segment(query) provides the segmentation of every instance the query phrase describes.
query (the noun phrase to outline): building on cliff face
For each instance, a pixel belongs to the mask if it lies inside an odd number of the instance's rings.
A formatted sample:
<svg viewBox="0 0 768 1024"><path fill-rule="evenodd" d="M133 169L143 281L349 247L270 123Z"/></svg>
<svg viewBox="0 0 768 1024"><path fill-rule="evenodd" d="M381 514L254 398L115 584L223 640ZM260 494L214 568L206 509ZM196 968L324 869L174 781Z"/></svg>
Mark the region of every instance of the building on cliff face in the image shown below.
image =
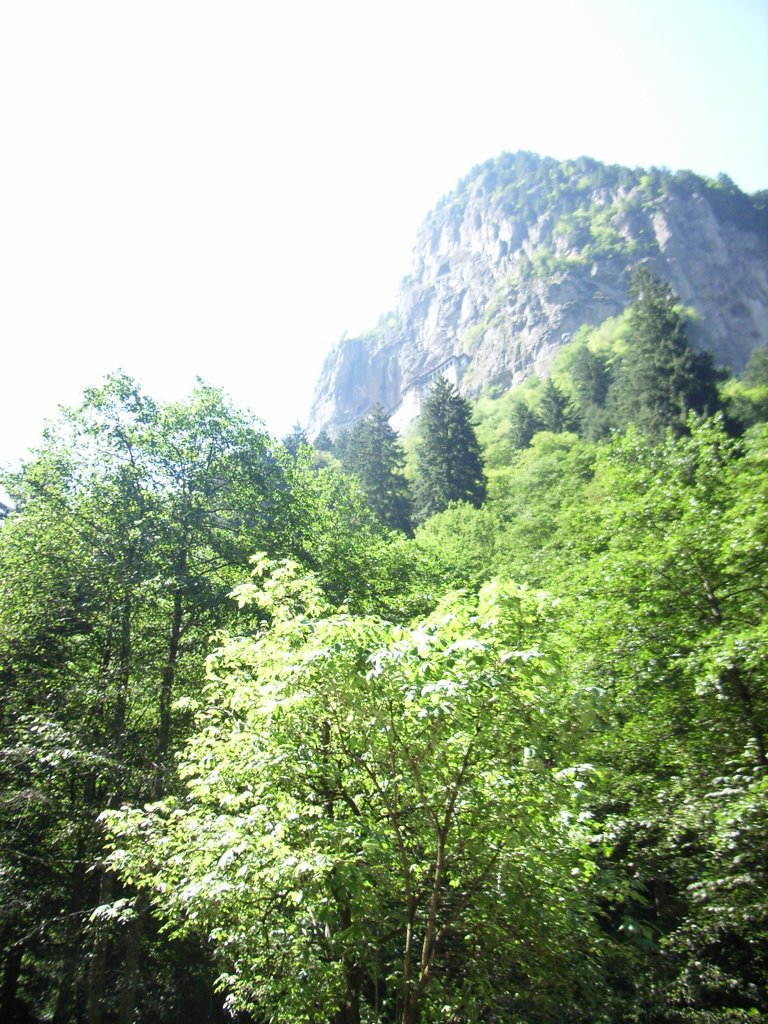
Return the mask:
<svg viewBox="0 0 768 1024"><path fill-rule="evenodd" d="M688 172L677 173L606 166L588 158L563 162L521 153L506 154L475 169L425 220L417 240L413 273L402 282L396 309L365 337L344 339L329 353L317 384L308 423L309 437L324 429L337 434L379 402L391 412L391 424L401 432L417 416L433 375L443 374L468 397L476 397L484 388L507 389L533 374L545 375L557 350L585 324L596 325L626 309L632 273L641 263L670 284L683 303L696 311L693 345L711 350L717 363L741 371L754 347L768 343L768 202L764 194L748 197L726 179L712 181Z"/></svg>

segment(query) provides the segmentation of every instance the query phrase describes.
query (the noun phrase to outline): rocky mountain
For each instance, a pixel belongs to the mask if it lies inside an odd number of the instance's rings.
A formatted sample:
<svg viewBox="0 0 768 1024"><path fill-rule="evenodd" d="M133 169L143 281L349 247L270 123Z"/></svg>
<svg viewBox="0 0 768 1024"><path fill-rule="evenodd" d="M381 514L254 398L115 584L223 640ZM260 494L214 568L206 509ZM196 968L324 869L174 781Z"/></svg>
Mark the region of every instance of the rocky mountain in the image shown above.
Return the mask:
<svg viewBox="0 0 768 1024"><path fill-rule="evenodd" d="M323 428L337 433L381 401L399 430L418 414L422 400L436 374L446 375L470 398L486 388L507 389L532 374L545 374L556 350L584 324L596 325L625 309L633 270L642 263L668 282L693 313L691 336L694 346L712 350L716 362L740 372L754 346L768 343L768 193L746 196L724 175L713 181L692 173L610 167L588 158L562 162L528 153L504 154L474 169L426 218L415 245L413 273L403 280L395 309L363 336L342 339L327 356L315 391L307 432L313 437Z"/></svg>

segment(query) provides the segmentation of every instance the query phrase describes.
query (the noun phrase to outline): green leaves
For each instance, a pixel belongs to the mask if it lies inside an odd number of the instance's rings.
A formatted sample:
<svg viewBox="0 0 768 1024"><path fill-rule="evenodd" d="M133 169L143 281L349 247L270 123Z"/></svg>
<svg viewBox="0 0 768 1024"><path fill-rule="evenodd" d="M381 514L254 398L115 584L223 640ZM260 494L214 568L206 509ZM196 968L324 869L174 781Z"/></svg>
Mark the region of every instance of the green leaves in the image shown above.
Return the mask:
<svg viewBox="0 0 768 1024"><path fill-rule="evenodd" d="M9 967L25 942L24 976L42 1014L58 1000L62 1017L86 989L119 982L112 970L143 925L148 892L173 941L216 947L222 987L256 1018L295 1021L570 1020L697 1020L703 1013L762 1012L766 943L764 878L766 687L768 525L768 432L756 426L735 442L718 421L687 420L685 432L652 446L640 431L591 444L568 432L540 432L504 466L499 447L485 504L455 503L420 527L415 541L386 530L371 512L358 481L328 464L319 469L304 445L290 459L213 389L201 386L186 403L160 407L119 376L90 393L10 485L16 506L0 526L0 670L2 682L0 917ZM162 940L152 946L148 975L163 962L166 1007L189 961ZM608 363L580 359L583 401L604 401ZM102 827L111 835L113 873L102 869ZM552 414L566 392L549 394Z"/></svg>
<svg viewBox="0 0 768 1024"><path fill-rule="evenodd" d="M159 893L170 919L202 921L220 937L222 956L240 964L226 975L239 1004L268 1014L291 1005L296 1020L309 1019L315 997L328 1009L363 998L362 979L388 978L389 1000L402 1000L403 1014L418 1014L434 984L442 998L464 998L448 975L432 980L449 935L493 934L501 952L513 940L507 926L518 917L535 928L521 900L521 884L529 892L542 885L566 907L576 899L581 835L562 814L578 788L571 775L548 768L559 713L555 662L544 653L548 610L545 596L495 581L478 594L451 594L428 618L411 627L341 613L307 618L305 595L317 592L312 579L298 579L295 565L281 563L265 576L254 599L260 604L280 593L287 606L256 639L223 647L209 659L210 697L181 763L187 794L176 811L109 814L117 862ZM301 980L309 963L319 979L310 994ZM498 960L474 964L478 981Z"/></svg>
<svg viewBox="0 0 768 1024"><path fill-rule="evenodd" d="M79 409L64 410L33 459L7 482L16 509L3 519L0 541L0 658L2 741L8 755L0 760L1 782L12 798L0 810L4 838L0 845L0 878L13 878L14 898L5 900L0 916L2 952L36 935L41 977L30 967L30 986L40 988L40 1016L55 1002L60 977L76 988L120 985L103 974L135 930L118 916L87 922L93 907L110 904L101 889L115 887L101 869L102 837L96 817L104 807L156 798L170 785L173 756L191 725L206 683L204 658L212 635L220 635L238 614L226 595L235 589L242 608L237 628L247 634L298 616L318 617L328 608L323 592L373 608L390 601L407 606L412 583L424 565L396 546L366 508L355 486L334 472L313 473L304 455L292 460L277 452L256 419L234 408L220 391L200 383L185 402L156 404L126 375L118 374L87 392ZM248 808L247 790L224 773L212 779L209 773L195 776L197 798L225 814ZM226 724L241 720L249 689L240 684L227 693L229 719L209 720L202 739L209 760ZM257 578L238 588L254 551L267 552L254 564ZM318 581L300 580L299 559L319 569ZM61 1017L76 997L72 988L61 993ZM417 584L414 604L431 601ZM282 706L278 687L272 697L275 709ZM275 557L291 557L290 564L269 563Z"/></svg>

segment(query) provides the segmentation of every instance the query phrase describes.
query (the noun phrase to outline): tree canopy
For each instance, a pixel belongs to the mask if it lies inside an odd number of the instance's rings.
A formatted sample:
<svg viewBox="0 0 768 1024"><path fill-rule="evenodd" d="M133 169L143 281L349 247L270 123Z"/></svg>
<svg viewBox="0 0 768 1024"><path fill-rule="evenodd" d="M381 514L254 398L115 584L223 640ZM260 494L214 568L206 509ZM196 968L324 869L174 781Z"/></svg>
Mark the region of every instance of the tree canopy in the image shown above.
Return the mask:
<svg viewBox="0 0 768 1024"><path fill-rule="evenodd" d="M409 465L380 408L342 441L308 444L297 427L283 445L218 390L201 383L184 402L156 403L126 375L114 374L51 425L30 460L1 479L9 498L0 521L0 1018L21 1024L133 1024L140 1020L185 1024L434 1024L716 1024L768 1018L768 923L765 874L768 603L768 429L760 353L741 379L718 380L687 346L682 312L665 286L644 275L628 312L578 334L555 361L550 381L534 379L507 395L470 404L442 380L429 399ZM406 480L413 480L420 522L412 537L403 517ZM725 410L709 418L700 398L711 385ZM621 404L632 378L637 406Z"/></svg>
<svg viewBox="0 0 768 1024"><path fill-rule="evenodd" d="M589 983L563 970L574 949L590 949L592 926L580 900L579 878L591 870L590 830L578 818L581 788L591 769L573 763L567 740L568 705L556 662L545 651L549 616L545 597L508 584L488 583L476 596L451 595L425 620L408 628L327 610L315 580L297 578L294 564L271 566L259 559L256 582L236 588L239 603L259 607L272 623L253 640L231 640L209 660L209 684L197 729L181 761L186 793L140 811L110 813L107 821L116 845L113 862L123 873L149 888L157 905L178 929L202 924L215 937L234 1007L297 1021L330 1020L351 1024L377 1016L410 1024L442 1014L515 1013L517 985L541 987L548 971L561 976L548 998L551 1007L589 1002ZM598 968L585 959L584 975Z"/></svg>

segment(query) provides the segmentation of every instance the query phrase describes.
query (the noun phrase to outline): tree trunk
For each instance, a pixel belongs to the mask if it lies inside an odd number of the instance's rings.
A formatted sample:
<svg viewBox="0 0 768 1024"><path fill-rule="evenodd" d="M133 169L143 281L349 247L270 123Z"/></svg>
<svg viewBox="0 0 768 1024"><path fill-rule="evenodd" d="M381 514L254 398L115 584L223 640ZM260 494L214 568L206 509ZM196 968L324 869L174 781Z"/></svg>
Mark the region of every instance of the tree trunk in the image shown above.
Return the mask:
<svg viewBox="0 0 768 1024"><path fill-rule="evenodd" d="M125 746L125 733L127 713L127 698L130 682L132 655L132 603L130 593L125 591L121 613L120 636L118 655L118 675L114 717L112 726L115 762L118 768L121 764Z"/></svg>
<svg viewBox="0 0 768 1024"><path fill-rule="evenodd" d="M14 1023L25 1018L18 1001L18 990L22 967L23 957L25 949L23 941L19 941L9 951L3 970L2 987L0 991L0 1020Z"/></svg>
<svg viewBox="0 0 768 1024"><path fill-rule="evenodd" d="M764 734L755 714L754 704L750 690L737 666L732 666L723 673L723 679L731 685L741 706L743 718L755 744L756 762L759 767L764 768L768 767L768 762Z"/></svg>
<svg viewBox="0 0 768 1024"><path fill-rule="evenodd" d="M168 641L168 648L166 661L161 682L157 752L157 763L156 798L160 797L164 789L166 762L170 748L172 717L172 706L175 677L181 638L184 606L184 579L187 569L188 554L187 545L187 532L185 531L178 554L176 569L176 587L174 592L171 628Z"/></svg>
<svg viewBox="0 0 768 1024"><path fill-rule="evenodd" d="M172 625L169 637L168 652L162 678L160 697L158 738L157 752L158 764L162 770L170 748L172 706L174 682L180 641L183 611L183 591L179 586L174 593Z"/></svg>
<svg viewBox="0 0 768 1024"><path fill-rule="evenodd" d="M53 1020L53 1024L66 1024L71 1019L70 1012L74 996L77 972L80 961L80 953L82 936L80 916L83 908L85 884L84 844L81 836L78 841L75 862L72 869L70 898L68 905L65 932L65 941L66 949L61 980L57 997Z"/></svg>
<svg viewBox="0 0 768 1024"><path fill-rule="evenodd" d="M401 1024L417 1024L421 1002L431 979L432 968L442 932L438 928L438 916L442 893L446 859L445 852L448 823L440 831L438 836L433 884L429 909L425 926L419 970L419 976L415 983L411 981L406 989Z"/></svg>
<svg viewBox="0 0 768 1024"><path fill-rule="evenodd" d="M96 934L95 943L89 969L87 1009L87 1017L89 1024L102 1024L104 1013L104 1002L106 975L106 966L109 947L109 938L107 930L103 925L99 925ZM99 905L102 906L111 902L114 888L114 878L111 872L103 869L101 877L99 892Z"/></svg>
<svg viewBox="0 0 768 1024"><path fill-rule="evenodd" d="M335 1016L334 1024L360 1024L360 1005L362 985L362 969L354 953L346 953L344 959L344 966L346 989L343 1005ZM352 926L352 913L349 895L341 886L336 884L335 871L331 881L331 888L336 904L338 912L340 929L346 931Z"/></svg>
<svg viewBox="0 0 768 1024"><path fill-rule="evenodd" d="M132 1024L134 1017L138 987L143 935L149 908L149 898L143 891L136 896L135 915L129 926L125 942L124 965L119 1004L119 1024Z"/></svg>
<svg viewBox="0 0 768 1024"><path fill-rule="evenodd" d="M153 799L160 799L165 792L167 767L171 738L173 692L182 630L184 589L183 580L187 565L187 537L185 532L176 567L176 588L174 592L171 628L168 641L168 651L161 682L157 747L157 766L153 789ZM149 898L145 892L139 892L136 898L135 917L129 927L125 942L124 963L119 1005L119 1024L131 1024L135 1010L139 979L143 936L149 911Z"/></svg>
<svg viewBox="0 0 768 1024"><path fill-rule="evenodd" d="M124 781L120 775L125 754L125 736L127 713L127 703L132 665L132 603L130 592L125 590L120 616L120 631L115 708L112 723L112 742L115 773L114 784L110 784L111 791L108 806L113 809L120 806L124 790ZM107 961L110 944L108 928L98 923L88 973L87 1018L89 1024L102 1024L104 1016ZM114 889L114 875L102 867L97 905L103 906L111 902ZM133 552L128 553L128 566L132 564Z"/></svg>

